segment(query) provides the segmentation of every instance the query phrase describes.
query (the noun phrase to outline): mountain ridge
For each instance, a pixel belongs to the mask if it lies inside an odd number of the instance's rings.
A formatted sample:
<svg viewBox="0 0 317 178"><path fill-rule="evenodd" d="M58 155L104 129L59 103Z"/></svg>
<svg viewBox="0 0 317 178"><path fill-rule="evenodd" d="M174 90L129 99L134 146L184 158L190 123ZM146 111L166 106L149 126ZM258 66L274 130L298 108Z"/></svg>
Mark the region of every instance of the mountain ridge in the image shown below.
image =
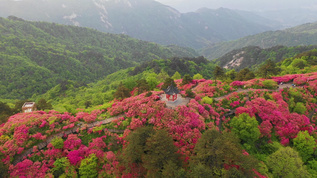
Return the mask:
<svg viewBox="0 0 317 178"><path fill-rule="evenodd" d="M179 56L196 56L195 51L190 49L172 46L171 48L165 47L157 44L134 39L124 35L106 34L99 31L81 27L67 26L44 22L30 22L14 17L8 19L0 18L0 70L1 79L0 82L0 94L1 98L26 98L30 97L34 94L41 94L57 84L67 80L75 80L82 84L91 82L99 79L120 69L131 67L147 60L158 59L164 59Z"/></svg>
<svg viewBox="0 0 317 178"><path fill-rule="evenodd" d="M304 46L317 44L317 30L317 22L313 23L308 23L294 27L283 30L269 31L241 38L237 40L225 42L218 43L208 47L200 51L200 54L204 56L209 59L214 59L218 58L227 53L233 50L239 49L248 46L258 46L261 48L269 48L275 46L281 45L286 46L298 46L302 45Z"/></svg>
<svg viewBox="0 0 317 178"><path fill-rule="evenodd" d="M42 1L29 0L20 1L0 0L4 4L0 8L0 16L5 17L12 15L29 20L42 21L46 21L69 25L82 26L96 29L100 31L119 34L126 34L132 37L147 41L150 41L165 45L169 45L173 44L198 49L217 42L236 39L249 35L273 29L276 29L271 26L273 22L264 18L256 17L256 14L251 15L242 15L236 11L222 8L214 10L210 9L199 10L195 12L187 13L181 13L171 7L162 4L153 0L127 0L123 1L113 0L108 1L100 0L93 0L87 1L83 0L73 1L52 0Z"/></svg>

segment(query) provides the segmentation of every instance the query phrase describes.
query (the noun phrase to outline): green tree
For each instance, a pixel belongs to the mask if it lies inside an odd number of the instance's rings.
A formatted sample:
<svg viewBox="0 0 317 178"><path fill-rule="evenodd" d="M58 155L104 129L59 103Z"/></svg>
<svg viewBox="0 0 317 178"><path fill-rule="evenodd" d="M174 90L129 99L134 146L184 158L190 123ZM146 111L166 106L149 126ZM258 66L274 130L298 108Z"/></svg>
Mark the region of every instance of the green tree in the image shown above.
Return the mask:
<svg viewBox="0 0 317 178"><path fill-rule="evenodd" d="M0 102L0 124L5 123L12 114L13 116L13 111L6 103Z"/></svg>
<svg viewBox="0 0 317 178"><path fill-rule="evenodd" d="M140 170L145 167L147 173L143 173L144 174L147 174L148 177L161 177L164 175L169 175L171 174L176 175L180 175L182 171L178 172L181 167L181 162L179 158L180 155L176 153L178 150L174 144L173 140L165 130L159 130L155 131L152 127L141 127L134 131L129 134L126 139L128 143L127 147L123 149L122 159L125 166L129 168L131 165L135 164L141 168ZM141 174L142 172L139 172L140 176L146 176ZM170 166L174 167L173 170Z"/></svg>
<svg viewBox="0 0 317 178"><path fill-rule="evenodd" d="M23 106L25 102L30 102L30 100L26 100L28 99L24 100L20 100L15 102L15 106L13 110L14 115L16 113L22 112L22 106Z"/></svg>
<svg viewBox="0 0 317 178"><path fill-rule="evenodd" d="M150 88L150 90L154 90L159 83L158 82L158 77L156 73L152 72L145 75L147 76L145 78Z"/></svg>
<svg viewBox="0 0 317 178"><path fill-rule="evenodd" d="M213 72L214 77L215 81L215 84L218 77L219 78L220 78L224 76L224 72L223 68L219 67L221 66L216 66Z"/></svg>
<svg viewBox="0 0 317 178"><path fill-rule="evenodd" d="M132 78L128 78L123 81L123 85L130 91L132 91L134 88L135 87L137 86L137 82Z"/></svg>
<svg viewBox="0 0 317 178"><path fill-rule="evenodd" d="M3 163L5 162L1 161L0 164L0 178L5 178L9 177L9 165ZM4 153L0 153L0 158L1 160L5 158L3 154Z"/></svg>
<svg viewBox="0 0 317 178"><path fill-rule="evenodd" d="M127 147L124 149L123 150L122 158L126 165L127 166L131 164L131 163L135 163L141 165L142 165L142 156L144 153L147 138L149 138L155 132L153 128L151 127L141 127L130 133L126 138L126 140L128 143Z"/></svg>
<svg viewBox="0 0 317 178"><path fill-rule="evenodd" d="M291 66L301 69L303 69L306 65L307 67L307 61L303 59L299 58L296 58L292 61Z"/></svg>
<svg viewBox="0 0 317 178"><path fill-rule="evenodd" d="M38 110L44 110L49 109L47 110L52 109L52 107L51 103L47 102L44 98L42 98L38 101L37 105L36 105Z"/></svg>
<svg viewBox="0 0 317 178"><path fill-rule="evenodd" d="M54 147L58 149L62 149L64 145L64 140L60 137L54 137L51 142Z"/></svg>
<svg viewBox="0 0 317 178"><path fill-rule="evenodd" d="M260 136L260 132L258 126L258 122L255 117L250 117L249 114L245 113L243 113L238 116L235 116L230 122L230 126L232 127L232 131L242 140L246 142L251 143L255 142L259 137Z"/></svg>
<svg viewBox="0 0 317 178"><path fill-rule="evenodd" d="M235 80L242 81L249 80L255 78L255 76L253 72L248 69L250 68L245 68L241 70L236 74L236 76Z"/></svg>
<svg viewBox="0 0 317 178"><path fill-rule="evenodd" d="M225 73L226 77L232 81L235 80L237 73L235 70L236 69L233 69Z"/></svg>
<svg viewBox="0 0 317 178"><path fill-rule="evenodd" d="M91 107L92 103L89 99L87 102L86 100L84 104L86 109L90 107Z"/></svg>
<svg viewBox="0 0 317 178"><path fill-rule="evenodd" d="M181 79L181 75L177 70L171 78L175 80L180 79Z"/></svg>
<svg viewBox="0 0 317 178"><path fill-rule="evenodd" d="M194 150L196 154L192 158L190 163L191 167L191 170L195 170L197 165L201 164L205 166L199 166L199 170L203 170L209 172L208 169L211 170L212 174L211 176L223 176L224 172L223 169L223 165L226 164L230 165L233 164L240 165L244 169L240 169L241 173L245 176L250 177L254 174L252 170L257 166L257 162L251 155L247 156L242 154L242 150L239 139L235 137L232 133L225 132L222 134L215 130L207 130L201 137L197 142Z"/></svg>
<svg viewBox="0 0 317 178"><path fill-rule="evenodd" d="M295 106L293 111L299 114L306 114L304 113L308 110L307 109L303 103L301 102L297 102Z"/></svg>
<svg viewBox="0 0 317 178"><path fill-rule="evenodd" d="M70 164L69 159L68 161L67 157L63 157L58 159L54 162L54 166L51 170L52 174L53 172L54 177L65 177L74 178L78 177L74 166Z"/></svg>
<svg viewBox="0 0 317 178"><path fill-rule="evenodd" d="M136 81L137 85L136 87L138 88L138 94L140 94L149 90L150 88L150 87L145 79L141 79Z"/></svg>
<svg viewBox="0 0 317 178"><path fill-rule="evenodd" d="M165 70L160 70L162 71L157 75L157 79L159 83L164 82L167 78L171 78L170 77L167 72L163 71Z"/></svg>
<svg viewBox="0 0 317 178"><path fill-rule="evenodd" d="M191 83L193 79L189 74L185 74L182 80L182 85L185 85Z"/></svg>
<svg viewBox="0 0 317 178"><path fill-rule="evenodd" d="M212 169L211 169L207 166L201 163L196 163L198 164L193 164L191 165L191 169L190 174L189 174L191 178L201 178L214 177L216 176L210 176L215 174L214 173ZM221 172L224 172L224 169L219 171L219 175L223 175L222 174Z"/></svg>
<svg viewBox="0 0 317 178"><path fill-rule="evenodd" d="M161 89L165 89L172 84L173 86L177 86L173 79L171 78L167 78L164 82L164 83L161 87Z"/></svg>
<svg viewBox="0 0 317 178"><path fill-rule="evenodd" d="M174 161L169 160L166 165L165 163L162 171L162 177L175 178L182 178L187 177L187 171L186 173L185 169L181 168L180 167L178 164L173 162Z"/></svg>
<svg viewBox="0 0 317 178"><path fill-rule="evenodd" d="M210 104L210 106L213 102L213 99L207 96L206 96L202 98L201 103L204 104Z"/></svg>
<svg viewBox="0 0 317 178"><path fill-rule="evenodd" d="M119 99L123 99L131 96L129 89L125 87L122 83L123 82L121 82L116 91L114 94L114 98Z"/></svg>
<svg viewBox="0 0 317 178"><path fill-rule="evenodd" d="M309 135L310 134L306 131L301 131L301 133L300 131L295 139L294 137L293 144L294 142L294 147L299 153L302 158L303 162L305 163L312 158L313 158L313 154L314 154L317 147L317 145L314 137Z"/></svg>
<svg viewBox="0 0 317 178"><path fill-rule="evenodd" d="M190 89L187 89L185 92L186 96L190 98L195 98L196 94Z"/></svg>
<svg viewBox="0 0 317 178"><path fill-rule="evenodd" d="M264 87L264 88L271 89L276 89L278 86L277 82L276 82L272 80L266 80L262 82L262 83Z"/></svg>
<svg viewBox="0 0 317 178"><path fill-rule="evenodd" d="M249 114L245 113L243 113L238 116L234 117L230 122L230 126L232 127L232 132L236 134L244 143L244 145L247 149L249 151L251 150L253 146L255 141L259 139L260 135L260 132L258 126L258 122L255 117L250 117Z"/></svg>
<svg viewBox="0 0 317 178"><path fill-rule="evenodd" d="M81 161L79 169L79 175L82 177L93 178L98 177L98 165L97 163L98 159L95 154L90 154L89 157L86 158Z"/></svg>
<svg viewBox="0 0 317 178"><path fill-rule="evenodd" d="M266 161L266 163L269 169L272 173L274 177L289 178L289 177L304 178L310 177L310 176L306 169L303 165L303 162L297 151L289 147L282 147L277 151L269 156L268 157Z"/></svg>
<svg viewBox="0 0 317 178"><path fill-rule="evenodd" d="M147 175L151 177L162 177L162 172L164 167L166 168L165 164L166 165L170 164L169 165L173 164L174 165L176 170L175 171L179 169L181 166L181 162L179 158L180 155L176 153L178 149L177 148L174 144L172 137L170 136L166 130L157 130L154 134L147 138L145 147L144 148L144 153L142 157L143 167L145 167L148 171Z"/></svg>
<svg viewBox="0 0 317 178"><path fill-rule="evenodd" d="M197 79L195 80L199 79L203 79L203 76L200 74L198 73L194 75L193 78L193 79Z"/></svg>
<svg viewBox="0 0 317 178"><path fill-rule="evenodd" d="M277 75L279 71L278 66L277 68L276 63L269 59L267 60L266 60L264 64L260 66L259 70L257 71L259 71L259 75L264 78L268 78L271 75Z"/></svg>

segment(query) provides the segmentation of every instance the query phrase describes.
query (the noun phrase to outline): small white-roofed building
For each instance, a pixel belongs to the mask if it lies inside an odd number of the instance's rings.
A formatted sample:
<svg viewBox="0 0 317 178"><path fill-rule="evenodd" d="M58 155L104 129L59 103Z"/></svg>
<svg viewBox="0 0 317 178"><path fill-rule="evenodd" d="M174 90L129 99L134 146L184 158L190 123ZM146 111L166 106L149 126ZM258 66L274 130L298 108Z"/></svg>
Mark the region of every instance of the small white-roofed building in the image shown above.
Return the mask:
<svg viewBox="0 0 317 178"><path fill-rule="evenodd" d="M34 102L25 102L22 107L22 112L25 113L35 111L37 110L36 105L36 103Z"/></svg>

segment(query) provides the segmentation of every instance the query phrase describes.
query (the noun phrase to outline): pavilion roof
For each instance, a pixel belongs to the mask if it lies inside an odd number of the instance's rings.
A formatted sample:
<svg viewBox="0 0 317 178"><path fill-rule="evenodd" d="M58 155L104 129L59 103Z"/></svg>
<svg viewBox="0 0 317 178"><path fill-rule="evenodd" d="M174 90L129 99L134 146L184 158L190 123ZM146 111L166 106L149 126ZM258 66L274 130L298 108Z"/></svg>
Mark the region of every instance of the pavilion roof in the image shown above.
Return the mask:
<svg viewBox="0 0 317 178"><path fill-rule="evenodd" d="M173 84L172 84L165 89L162 90L166 93L164 94L172 95L180 93L180 92L177 87L173 86Z"/></svg>

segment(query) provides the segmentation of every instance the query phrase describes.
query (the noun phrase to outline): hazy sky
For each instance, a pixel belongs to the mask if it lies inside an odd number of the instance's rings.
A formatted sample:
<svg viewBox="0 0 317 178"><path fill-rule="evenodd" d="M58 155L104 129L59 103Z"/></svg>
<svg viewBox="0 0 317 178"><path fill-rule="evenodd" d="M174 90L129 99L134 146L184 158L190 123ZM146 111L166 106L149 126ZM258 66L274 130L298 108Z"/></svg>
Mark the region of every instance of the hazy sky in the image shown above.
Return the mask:
<svg viewBox="0 0 317 178"><path fill-rule="evenodd" d="M250 11L273 10L282 9L305 8L313 8L317 9L317 1L315 0L155 0L162 3L173 7L182 12L185 12L194 11L202 7L207 7L212 9L216 9L220 7L223 7L233 9L246 10Z"/></svg>

